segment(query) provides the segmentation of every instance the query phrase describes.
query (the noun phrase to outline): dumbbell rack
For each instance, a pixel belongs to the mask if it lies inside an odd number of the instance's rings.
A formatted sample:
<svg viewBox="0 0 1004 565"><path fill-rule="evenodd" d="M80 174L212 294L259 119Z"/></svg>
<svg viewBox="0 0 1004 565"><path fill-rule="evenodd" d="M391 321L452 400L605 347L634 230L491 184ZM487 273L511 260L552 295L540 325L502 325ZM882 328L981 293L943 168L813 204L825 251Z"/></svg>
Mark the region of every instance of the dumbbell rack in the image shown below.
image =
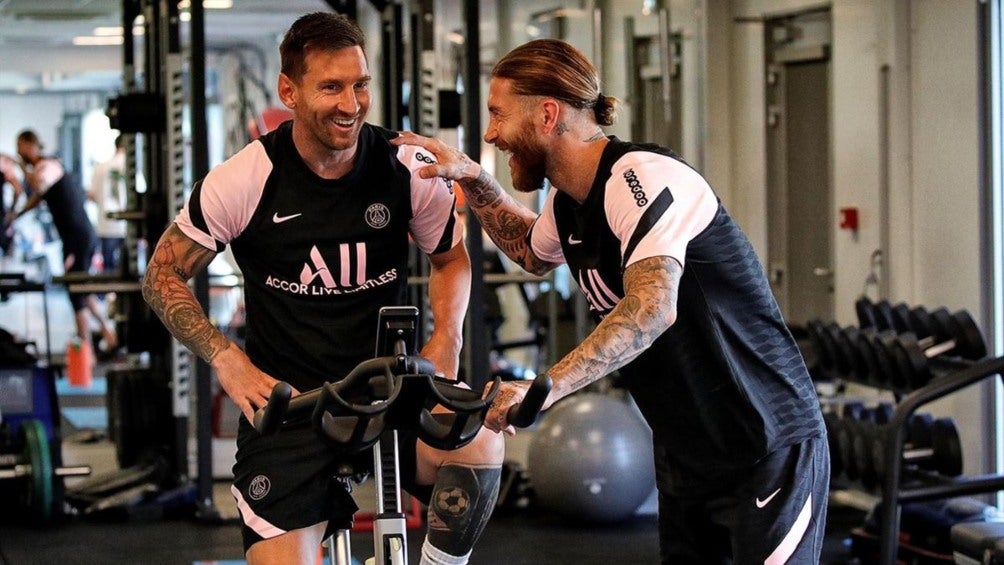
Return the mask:
<svg viewBox="0 0 1004 565"><path fill-rule="evenodd" d="M902 455L907 438L907 424L918 408L986 378L1004 373L1004 356L976 362L957 371L943 375L903 397L897 404L887 430L888 436L888 449L885 455L885 466L886 472L882 487L879 546L879 564L890 565L896 563L898 548L901 507L905 503L944 499L956 496L995 492L1004 490L1004 475L994 474L967 477L945 478L937 483L903 487Z"/></svg>

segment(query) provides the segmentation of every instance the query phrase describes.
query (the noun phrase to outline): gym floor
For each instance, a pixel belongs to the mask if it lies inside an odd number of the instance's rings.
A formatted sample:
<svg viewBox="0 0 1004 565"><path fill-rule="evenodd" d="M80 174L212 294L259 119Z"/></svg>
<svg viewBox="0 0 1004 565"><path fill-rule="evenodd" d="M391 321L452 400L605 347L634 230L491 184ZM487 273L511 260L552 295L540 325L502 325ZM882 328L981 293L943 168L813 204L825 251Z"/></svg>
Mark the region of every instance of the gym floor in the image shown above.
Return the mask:
<svg viewBox="0 0 1004 565"><path fill-rule="evenodd" d="M0 565L43 564L110 564L127 563L185 565L203 563L244 563L237 514L227 480L214 482L214 504L220 518L209 521L195 518L101 522L71 516L47 528L34 528L14 520L0 524ZM470 559L472 564L658 563L657 525L655 515L643 514L613 525L581 525L532 509L498 509ZM101 437L103 430L92 414L101 414L102 395L64 394L68 388L60 386L61 395L64 465L88 464L94 474L116 469L115 446ZM849 564L848 531L863 522L863 512L837 503L830 508L822 564ZM369 532L353 532L351 542L354 554L360 563L373 551ZM425 526L408 531L409 561L417 564ZM364 511L372 507L371 480L356 489L356 500ZM518 458L525 445L514 444L510 451Z"/></svg>
<svg viewBox="0 0 1004 565"><path fill-rule="evenodd" d="M214 502L219 518L211 521L197 519L94 521L72 516L46 528L30 527L16 517L0 521L0 565L45 564L117 564L122 563L186 565L200 563L244 563L236 508L225 479L214 483ZM614 525L586 525L578 524L532 509L497 509L471 559L471 564L658 563L657 523L654 515L646 512ZM95 385L88 391L73 390L62 379L57 384L62 415L63 461L65 465L91 465L93 475L116 469L115 446L105 437L106 419L102 373L108 368L100 364L95 371ZM864 513L850 506L834 504L830 507L822 564L850 563L849 531L863 522ZM9 322L23 319L23 332L40 335L40 297L16 297L0 307L0 316ZM360 562L373 551L370 532L353 532L351 541L354 555ZM49 296L50 320L71 321L64 296L55 291ZM409 562L418 563L424 526L408 531ZM364 511L372 504L371 480L356 489L356 500ZM528 432L522 432L507 452L518 460L524 460ZM50 327L52 343L64 343L73 328L54 322Z"/></svg>

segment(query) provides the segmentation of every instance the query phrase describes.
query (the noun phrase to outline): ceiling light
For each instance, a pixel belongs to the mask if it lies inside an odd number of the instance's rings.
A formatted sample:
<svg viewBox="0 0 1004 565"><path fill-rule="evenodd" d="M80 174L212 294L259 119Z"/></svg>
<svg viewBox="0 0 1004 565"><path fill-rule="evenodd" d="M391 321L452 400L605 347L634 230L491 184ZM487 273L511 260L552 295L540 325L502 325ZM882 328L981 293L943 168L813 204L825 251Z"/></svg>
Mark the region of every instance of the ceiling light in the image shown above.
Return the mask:
<svg viewBox="0 0 1004 565"><path fill-rule="evenodd" d="M123 36L123 26L100 26L93 29L93 36L109 37L118 36ZM132 32L134 36L141 36L146 32L142 26L137 25L132 28Z"/></svg>
<svg viewBox="0 0 1004 565"><path fill-rule="evenodd" d="M96 46L119 45L123 44L123 38L120 34L119 36L81 36L75 37L72 41L73 45L84 46Z"/></svg>
<svg viewBox="0 0 1004 565"><path fill-rule="evenodd" d="M203 0L203 7L207 9L230 9L233 5L233 0ZM186 10L190 8L191 4L191 0L183 0L178 4L179 10Z"/></svg>
<svg viewBox="0 0 1004 565"><path fill-rule="evenodd" d="M102 26L94 28L93 33L94 36L119 36L123 35L123 26Z"/></svg>

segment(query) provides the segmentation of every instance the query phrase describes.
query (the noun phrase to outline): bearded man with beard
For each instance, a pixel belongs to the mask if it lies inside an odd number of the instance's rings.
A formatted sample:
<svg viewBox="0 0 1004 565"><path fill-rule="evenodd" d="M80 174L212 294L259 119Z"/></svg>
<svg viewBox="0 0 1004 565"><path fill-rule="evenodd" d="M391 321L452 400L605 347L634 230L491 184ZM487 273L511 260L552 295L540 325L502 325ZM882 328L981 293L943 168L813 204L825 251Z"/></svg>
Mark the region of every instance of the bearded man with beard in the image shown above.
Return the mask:
<svg viewBox="0 0 1004 565"><path fill-rule="evenodd" d="M342 378L360 362L373 357L379 308L405 303L410 237L432 263L429 290L434 329L421 351L446 378L456 379L470 284L470 262L464 246L452 187L441 178L419 178L413 171L432 161L425 150L392 146L388 141L396 133L364 122L370 105L370 76L360 27L344 16L320 12L303 16L292 24L280 46L279 97L295 117L242 149L196 184L187 203L158 243L143 282L144 297L174 336L212 365L223 389L241 410L232 491L241 513L246 560L251 564L314 563L320 542L336 529L348 527L356 505L335 473L344 463L354 464L357 472L373 462L369 451L353 458L334 454L318 437L310 424L262 437L250 425L255 409L264 405L279 378L302 392ZM431 505L421 564L465 564L491 513L498 490L505 445L500 434L482 429L471 443L454 451L435 450L408 433L399 434L400 475L406 489L426 503L438 492L460 492L464 503L447 508ZM243 275L247 318L245 350L233 343L210 322L187 286L187 280L206 266L229 243Z"/></svg>
<svg viewBox="0 0 1004 565"><path fill-rule="evenodd" d="M487 102L490 119L483 139L509 154L514 188L527 193L551 185L540 215L517 203L489 174L464 154L438 140L405 133L391 143L416 145L433 153L438 162L417 171L423 178L450 178L463 189L469 205L498 247L528 272L541 275L566 262L589 304L598 326L579 345L546 371L554 383L545 407L616 370L652 429L659 500L660 543L662 563L811 563L819 561L826 517L829 477L829 454L819 403L800 351L786 325L751 244L703 177L672 151L652 144L628 142L604 135L600 127L613 124L617 100L601 93L596 70L581 52L565 42L549 39L525 43L502 58L493 69ZM513 433L506 411L525 396L527 384L508 381L497 396L485 422L487 428Z"/></svg>

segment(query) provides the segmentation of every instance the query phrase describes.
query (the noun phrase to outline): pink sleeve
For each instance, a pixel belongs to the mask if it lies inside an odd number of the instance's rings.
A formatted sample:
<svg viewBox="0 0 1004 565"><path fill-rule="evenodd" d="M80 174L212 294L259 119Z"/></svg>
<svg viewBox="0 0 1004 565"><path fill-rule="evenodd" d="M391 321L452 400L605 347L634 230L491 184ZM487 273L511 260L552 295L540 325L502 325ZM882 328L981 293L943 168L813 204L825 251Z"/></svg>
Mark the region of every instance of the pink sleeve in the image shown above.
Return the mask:
<svg viewBox="0 0 1004 565"><path fill-rule="evenodd" d="M612 174L607 183L604 206L611 230L620 241L624 268L642 259L658 256L669 256L684 264L687 246L691 240L710 224L718 210L718 199L703 177L686 164L670 157L650 152L630 152L617 161L612 168Z"/></svg>
<svg viewBox="0 0 1004 565"><path fill-rule="evenodd" d="M553 201L558 189L552 187L549 191L541 213L530 229L530 247L535 256L543 261L556 264L561 264L565 262L556 225L553 207Z"/></svg>
<svg viewBox="0 0 1004 565"><path fill-rule="evenodd" d="M398 151L397 157L411 172L411 193L412 215L409 225L410 232L417 246L423 253L430 254L445 252L457 245L463 239L463 229L456 210L456 199L452 183L440 177L422 179L414 171L436 161L432 156L420 148L409 146L401 146Z"/></svg>
<svg viewBox="0 0 1004 565"><path fill-rule="evenodd" d="M183 233L205 247L219 251L244 231L259 203L266 181L272 170L272 165L261 142L252 142L228 160L212 169L202 181L196 184L185 206L175 218L175 222Z"/></svg>

